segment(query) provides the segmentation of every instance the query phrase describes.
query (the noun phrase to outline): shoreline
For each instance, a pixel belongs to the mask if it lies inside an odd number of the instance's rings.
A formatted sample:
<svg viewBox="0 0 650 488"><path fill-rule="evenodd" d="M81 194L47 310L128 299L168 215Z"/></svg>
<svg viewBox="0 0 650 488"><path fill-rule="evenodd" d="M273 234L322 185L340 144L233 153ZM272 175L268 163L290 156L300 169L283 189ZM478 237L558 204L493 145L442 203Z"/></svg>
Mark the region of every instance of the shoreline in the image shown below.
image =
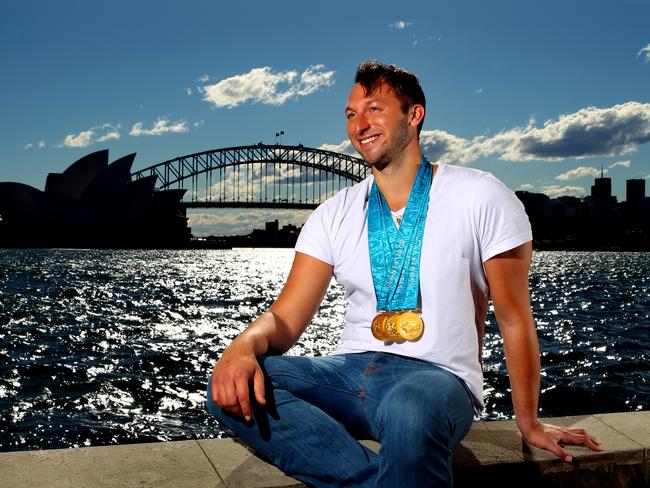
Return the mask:
<svg viewBox="0 0 650 488"><path fill-rule="evenodd" d="M243 244L239 243L232 245L213 244L200 242L181 246L108 246L104 247L80 246L7 246L0 245L0 250L5 250L9 251L18 250L222 250L245 249L293 249L295 245L269 245L265 243L257 243ZM650 247L593 246L571 247L566 247L555 245L540 244L533 241L533 251L574 252L598 252L619 253L623 252L636 253L645 253L650 252Z"/></svg>
<svg viewBox="0 0 650 488"><path fill-rule="evenodd" d="M0 470L3 474L0 484L5 488L58 488L87 487L111 488L137 486L156 488L171 487L175 488L232 487L263 488L300 487L304 485L258 458L235 439L211 439L191 441L160 442L99 447L8 452L0 453ZM477 421L455 451L454 472L457 487L474 486L503 486L505 480L525 480L529 487L634 487L650 485L650 411L640 411L543 419L562 426L586 428L601 442L602 451L594 452L580 446L566 446L575 458L571 463L565 463L549 453L525 444L518 433L515 421ZM380 446L374 441L361 441L375 451Z"/></svg>

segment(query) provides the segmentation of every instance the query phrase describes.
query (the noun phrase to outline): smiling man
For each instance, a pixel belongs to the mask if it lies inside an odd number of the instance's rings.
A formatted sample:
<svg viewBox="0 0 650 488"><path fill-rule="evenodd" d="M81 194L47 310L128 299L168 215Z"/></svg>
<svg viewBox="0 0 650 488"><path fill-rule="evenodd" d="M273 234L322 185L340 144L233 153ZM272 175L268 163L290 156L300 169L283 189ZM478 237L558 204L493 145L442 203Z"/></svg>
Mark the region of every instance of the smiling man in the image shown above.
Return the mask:
<svg viewBox="0 0 650 488"><path fill-rule="evenodd" d="M583 444L594 450L599 448L586 431L543 424L536 418L540 377L539 349L529 301L528 272L531 260L531 229L522 205L508 189L488 173L462 167L430 163L422 154L418 138L426 112L425 97L416 77L402 69L372 61L359 66L345 111L349 139L372 169L371 177L326 201L308 219L297 242L295 259L284 289L271 307L231 343L215 366L208 390L208 409L261 455L290 475L312 486L452 486L452 451L470 428L474 414L483 407L481 351L488 298L492 298L504 343L517 424L525 440L570 462L571 456L559 443ZM314 358L281 356L299 339L322 301L332 276L345 287L347 314L338 349L330 356ZM373 438L382 444L378 455L357 442L358 438Z"/></svg>

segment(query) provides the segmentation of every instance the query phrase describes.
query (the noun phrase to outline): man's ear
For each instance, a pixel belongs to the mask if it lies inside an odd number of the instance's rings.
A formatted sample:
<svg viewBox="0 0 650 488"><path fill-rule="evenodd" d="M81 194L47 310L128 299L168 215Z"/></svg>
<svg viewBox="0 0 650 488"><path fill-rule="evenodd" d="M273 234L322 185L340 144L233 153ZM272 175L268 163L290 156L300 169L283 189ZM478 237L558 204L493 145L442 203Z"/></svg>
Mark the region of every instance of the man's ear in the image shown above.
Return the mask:
<svg viewBox="0 0 650 488"><path fill-rule="evenodd" d="M417 127L424 118L425 114L425 110L424 106L419 104L414 104L416 105L411 106L409 110L409 114L410 118L409 121L409 125L412 126Z"/></svg>

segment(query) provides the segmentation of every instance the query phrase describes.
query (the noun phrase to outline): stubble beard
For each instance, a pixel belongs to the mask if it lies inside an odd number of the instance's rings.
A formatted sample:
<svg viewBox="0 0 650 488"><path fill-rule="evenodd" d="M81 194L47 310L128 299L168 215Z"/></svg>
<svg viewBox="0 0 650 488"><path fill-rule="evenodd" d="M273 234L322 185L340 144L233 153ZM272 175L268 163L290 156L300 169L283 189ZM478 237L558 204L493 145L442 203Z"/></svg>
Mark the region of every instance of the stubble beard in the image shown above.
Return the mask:
<svg viewBox="0 0 650 488"><path fill-rule="evenodd" d="M396 168L400 166L403 162L403 155L405 152L408 145L408 136L405 130L381 152L371 160L366 158L358 149L358 151L364 158L367 164L372 168L381 171L390 166Z"/></svg>

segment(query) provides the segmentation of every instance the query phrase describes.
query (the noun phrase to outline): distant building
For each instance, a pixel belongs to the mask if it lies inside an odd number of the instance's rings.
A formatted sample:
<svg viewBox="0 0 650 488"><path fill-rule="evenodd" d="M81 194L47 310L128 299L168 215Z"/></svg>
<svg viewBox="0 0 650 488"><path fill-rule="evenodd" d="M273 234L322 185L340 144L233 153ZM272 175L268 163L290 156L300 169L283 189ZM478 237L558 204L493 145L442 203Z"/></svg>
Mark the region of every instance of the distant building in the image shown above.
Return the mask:
<svg viewBox="0 0 650 488"><path fill-rule="evenodd" d="M626 203L633 205L639 203L645 196L645 179L627 179L626 182Z"/></svg>
<svg viewBox="0 0 650 488"><path fill-rule="evenodd" d="M180 203L185 190L157 190L155 174L132 182L130 174L135 154L128 155L108 164L108 149L85 155L61 173L51 173L47 177L44 191L19 183L5 182L0 184L0 245L24 247L172 247L185 245L191 238L186 217Z"/></svg>
<svg viewBox="0 0 650 488"><path fill-rule="evenodd" d="M591 197L601 200L607 200L611 198L611 178L600 177L595 179L595 183L591 187Z"/></svg>
<svg viewBox="0 0 650 488"><path fill-rule="evenodd" d="M611 193L611 179L603 177L601 172L601 178L596 178L591 190L591 195L581 199L573 196L563 196L556 198L550 198L544 194L519 191L514 192L523 204L531 222L534 245L536 249L583 249L634 250L650 251L650 198L645 197L645 180L627 180L627 202L618 204L616 198Z"/></svg>
<svg viewBox="0 0 650 488"><path fill-rule="evenodd" d="M268 222L265 223L265 230L267 234L271 235L275 235L278 233L279 229L279 222L276 218L276 220Z"/></svg>

